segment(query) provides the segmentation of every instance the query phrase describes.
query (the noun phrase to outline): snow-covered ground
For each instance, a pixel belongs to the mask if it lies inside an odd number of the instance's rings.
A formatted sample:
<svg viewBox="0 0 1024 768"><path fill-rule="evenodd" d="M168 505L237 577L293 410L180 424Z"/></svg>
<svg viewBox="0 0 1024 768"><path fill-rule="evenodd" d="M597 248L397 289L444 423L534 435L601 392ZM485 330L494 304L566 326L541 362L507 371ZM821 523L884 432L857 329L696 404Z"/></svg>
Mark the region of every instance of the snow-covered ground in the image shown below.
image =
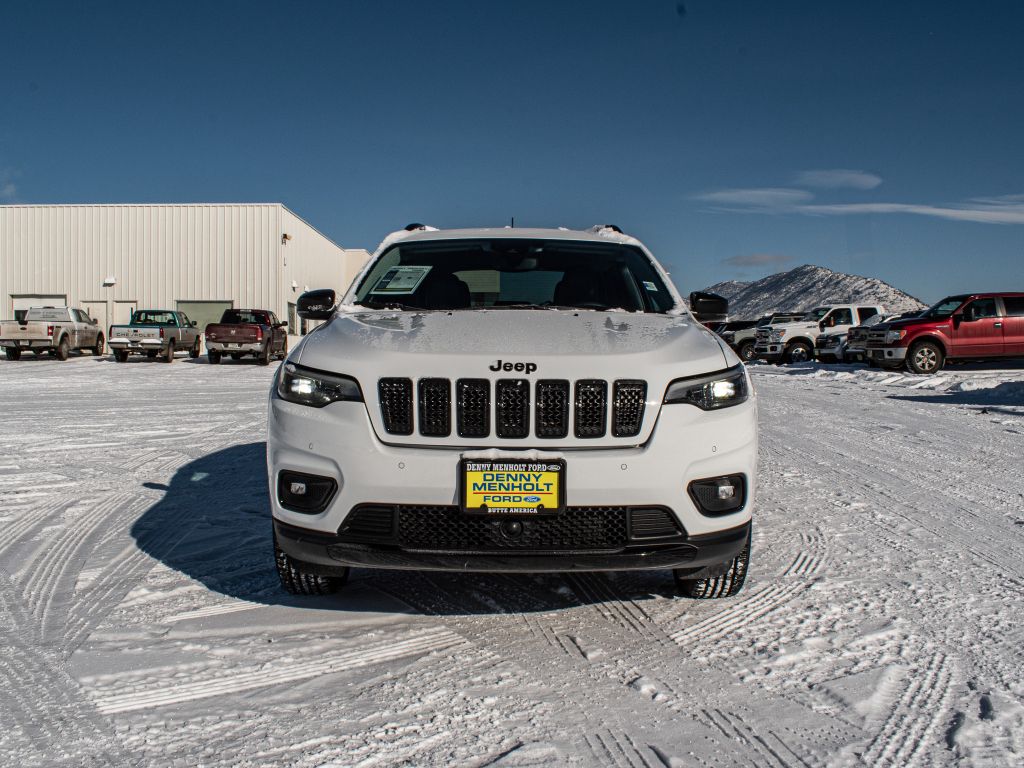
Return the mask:
<svg viewBox="0 0 1024 768"><path fill-rule="evenodd" d="M69 361L0 361L0 765L533 765L642 766L1007 765L1024 761L1024 367L952 369L928 380L846 367L752 368L762 404L762 463L752 571L744 593L732 600L699 602L676 599L668 574L501 576L358 571L344 593L332 598L293 599L280 592L272 567L263 455L265 396L274 368L180 360L170 366L139 359L123 365L83 356Z"/></svg>

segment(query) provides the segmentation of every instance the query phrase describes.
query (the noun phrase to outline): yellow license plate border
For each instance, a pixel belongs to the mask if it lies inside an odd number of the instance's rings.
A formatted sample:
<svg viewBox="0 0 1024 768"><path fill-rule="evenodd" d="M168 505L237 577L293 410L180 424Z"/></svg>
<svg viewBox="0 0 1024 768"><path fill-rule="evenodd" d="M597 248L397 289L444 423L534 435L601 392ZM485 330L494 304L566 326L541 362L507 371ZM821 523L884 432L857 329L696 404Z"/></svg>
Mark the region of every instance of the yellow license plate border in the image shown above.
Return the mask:
<svg viewBox="0 0 1024 768"><path fill-rule="evenodd" d="M504 457L500 459L486 459L464 458L460 459L457 470L458 505L463 514L481 516L524 517L550 516L562 513L566 505L566 488L567 464L564 459L528 459L517 457ZM470 465L497 465L520 464L535 468L520 471L537 471L558 472L557 506L553 508L533 509L526 511L513 511L517 508L501 507L491 509L485 506L471 507L467 505L467 479ZM487 471L477 469L471 471Z"/></svg>

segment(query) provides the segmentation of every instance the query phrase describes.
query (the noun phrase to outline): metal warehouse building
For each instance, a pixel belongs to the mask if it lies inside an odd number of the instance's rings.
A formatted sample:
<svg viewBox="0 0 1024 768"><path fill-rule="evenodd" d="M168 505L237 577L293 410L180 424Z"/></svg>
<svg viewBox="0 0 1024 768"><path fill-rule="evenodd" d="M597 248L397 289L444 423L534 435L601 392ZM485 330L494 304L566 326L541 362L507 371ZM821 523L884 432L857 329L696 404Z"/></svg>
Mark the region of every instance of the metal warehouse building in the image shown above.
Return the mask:
<svg viewBox="0 0 1024 768"><path fill-rule="evenodd" d="M268 308L290 324L290 334L303 332L294 310L297 297L308 288L328 287L343 293L368 257L366 250L346 250L330 240L281 204L0 205L0 314L8 319L33 305L66 305L82 307L105 328L114 323L127 322L135 308L179 309L201 326L218 320L225 307Z"/></svg>

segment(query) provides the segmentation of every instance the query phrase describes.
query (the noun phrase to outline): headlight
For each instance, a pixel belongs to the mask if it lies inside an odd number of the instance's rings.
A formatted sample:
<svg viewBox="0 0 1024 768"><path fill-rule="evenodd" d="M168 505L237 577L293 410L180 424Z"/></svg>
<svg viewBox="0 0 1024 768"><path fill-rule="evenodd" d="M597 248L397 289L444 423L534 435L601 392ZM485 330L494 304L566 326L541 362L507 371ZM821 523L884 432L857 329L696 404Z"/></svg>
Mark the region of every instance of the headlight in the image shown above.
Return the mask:
<svg viewBox="0 0 1024 768"><path fill-rule="evenodd" d="M277 384L277 395L285 400L312 407L320 408L337 401L364 401L358 383L350 377L318 371L287 363L281 369Z"/></svg>
<svg viewBox="0 0 1024 768"><path fill-rule="evenodd" d="M732 368L712 374L675 380L669 385L664 400L665 404L684 403L694 405L704 410L710 410L737 405L747 400L750 393L745 371L741 364Z"/></svg>
<svg viewBox="0 0 1024 768"><path fill-rule="evenodd" d="M890 330L886 332L886 343L888 344L897 343L903 339L906 334L906 330Z"/></svg>
<svg viewBox="0 0 1024 768"><path fill-rule="evenodd" d="M782 340L786 334L787 330L775 330L773 329L770 333L770 337L772 342L778 342Z"/></svg>

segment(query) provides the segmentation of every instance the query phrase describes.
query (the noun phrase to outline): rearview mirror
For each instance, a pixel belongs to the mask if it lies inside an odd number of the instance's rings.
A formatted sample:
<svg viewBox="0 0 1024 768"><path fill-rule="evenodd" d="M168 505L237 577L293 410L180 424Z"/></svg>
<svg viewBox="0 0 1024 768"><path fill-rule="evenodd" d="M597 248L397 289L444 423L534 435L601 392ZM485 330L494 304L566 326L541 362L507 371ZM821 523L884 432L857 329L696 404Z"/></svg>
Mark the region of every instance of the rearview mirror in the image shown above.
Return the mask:
<svg viewBox="0 0 1024 768"><path fill-rule="evenodd" d="M704 323L727 320L728 312L728 300L716 294L703 292L692 292L689 296L690 310L698 321Z"/></svg>
<svg viewBox="0 0 1024 768"><path fill-rule="evenodd" d="M336 302L336 295L334 289L320 289L304 292L298 299L296 308L298 316L308 320L328 320L333 313Z"/></svg>

